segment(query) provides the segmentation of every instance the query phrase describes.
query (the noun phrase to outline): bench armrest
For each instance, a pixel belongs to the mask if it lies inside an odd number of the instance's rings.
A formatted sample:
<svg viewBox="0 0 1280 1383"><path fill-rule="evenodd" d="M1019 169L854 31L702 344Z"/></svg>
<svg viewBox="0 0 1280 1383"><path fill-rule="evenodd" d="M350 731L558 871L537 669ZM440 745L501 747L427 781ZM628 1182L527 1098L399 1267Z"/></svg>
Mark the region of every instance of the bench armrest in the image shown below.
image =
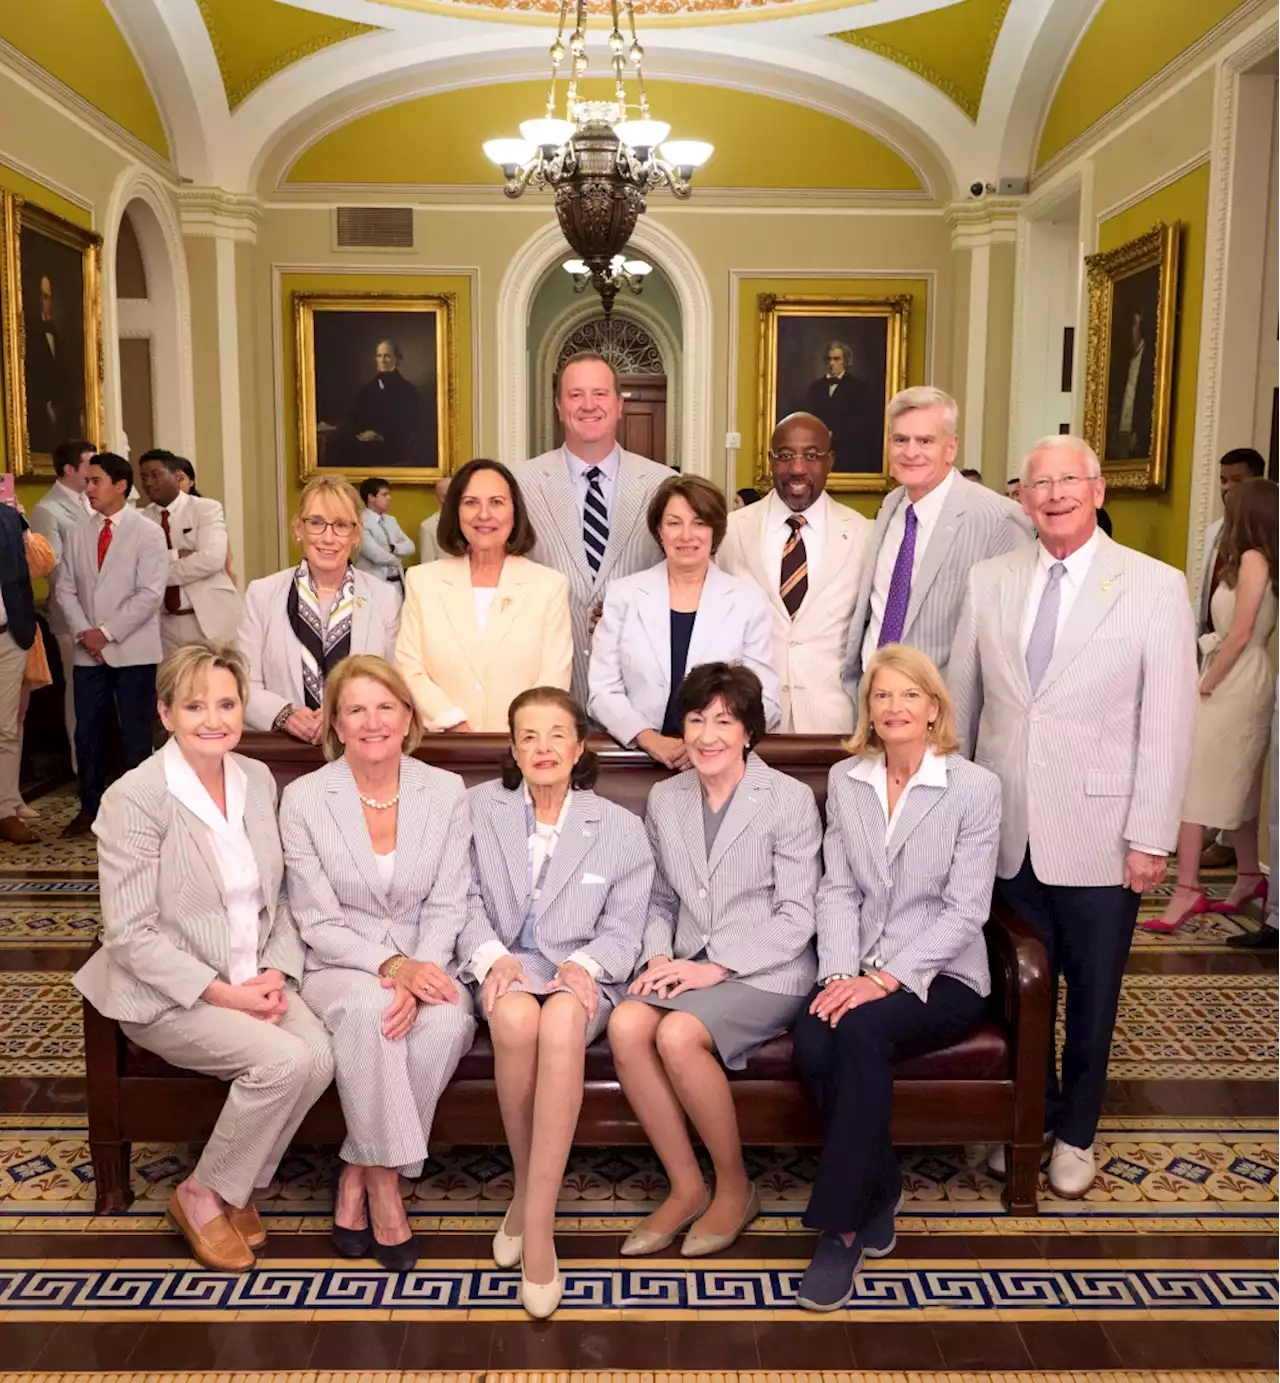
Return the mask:
<svg viewBox="0 0 1280 1383"><path fill-rule="evenodd" d="M1050 1047L1051 984L1046 949L1030 925L1005 905L996 901L985 929L993 991L1009 1035L1014 1079L1017 1090L1014 1142L1040 1141L1044 1126L1045 1083Z"/></svg>

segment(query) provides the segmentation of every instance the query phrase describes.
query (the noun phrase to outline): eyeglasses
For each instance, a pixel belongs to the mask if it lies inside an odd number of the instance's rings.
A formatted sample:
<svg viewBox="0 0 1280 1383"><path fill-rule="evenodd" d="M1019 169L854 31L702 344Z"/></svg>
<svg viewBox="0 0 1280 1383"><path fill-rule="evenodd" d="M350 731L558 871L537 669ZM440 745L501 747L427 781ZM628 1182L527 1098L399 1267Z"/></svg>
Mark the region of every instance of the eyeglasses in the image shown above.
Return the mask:
<svg viewBox="0 0 1280 1383"><path fill-rule="evenodd" d="M355 530L356 524L346 519L327 520L315 515L306 517L302 521L302 526L311 536L320 537L328 530L332 529L334 536L340 539L350 537Z"/></svg>
<svg viewBox="0 0 1280 1383"><path fill-rule="evenodd" d="M1055 486L1063 490L1074 490L1091 483L1101 477L1095 476L1086 476L1068 475L1060 477L1042 477L1030 482L1026 482L1022 485L1022 489L1029 489L1036 494L1042 496L1049 496Z"/></svg>
<svg viewBox="0 0 1280 1383"><path fill-rule="evenodd" d="M769 451L770 459L775 463L790 464L797 460L801 460L809 464L817 463L830 454L830 449L820 451L815 448L810 448L800 452L785 450L775 452Z"/></svg>

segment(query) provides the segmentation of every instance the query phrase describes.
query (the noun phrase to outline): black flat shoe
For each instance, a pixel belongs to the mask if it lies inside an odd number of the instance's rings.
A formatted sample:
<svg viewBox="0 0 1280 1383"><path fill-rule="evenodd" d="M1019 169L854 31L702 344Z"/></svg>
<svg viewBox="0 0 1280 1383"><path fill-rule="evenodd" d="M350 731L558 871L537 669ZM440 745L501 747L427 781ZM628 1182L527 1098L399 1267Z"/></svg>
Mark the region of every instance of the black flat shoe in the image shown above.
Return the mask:
<svg viewBox="0 0 1280 1383"><path fill-rule="evenodd" d="M337 1253L345 1258L356 1259L369 1256L374 1242L371 1221L366 1207L366 1216L369 1221L363 1229L353 1229L340 1226L336 1221L336 1211L343 1168L341 1162L334 1183L334 1215L332 1227L332 1242Z"/></svg>
<svg viewBox="0 0 1280 1383"><path fill-rule="evenodd" d="M417 1264L419 1254L416 1236L412 1235L406 1241L392 1245L383 1244L371 1235L373 1257L388 1271L397 1273L410 1270Z"/></svg>

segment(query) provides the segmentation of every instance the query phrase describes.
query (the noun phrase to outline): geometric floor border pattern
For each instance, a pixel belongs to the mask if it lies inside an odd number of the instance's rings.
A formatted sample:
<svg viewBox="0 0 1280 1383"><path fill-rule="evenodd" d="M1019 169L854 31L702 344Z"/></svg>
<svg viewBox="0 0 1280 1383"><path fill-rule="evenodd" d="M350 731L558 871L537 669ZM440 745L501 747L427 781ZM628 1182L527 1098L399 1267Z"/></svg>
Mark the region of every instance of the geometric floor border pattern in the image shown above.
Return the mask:
<svg viewBox="0 0 1280 1383"><path fill-rule="evenodd" d="M442 1263L400 1274L362 1268L296 1265L257 1268L241 1276L152 1264L125 1265L0 1267L0 1319L73 1317L168 1318L180 1311L183 1319L324 1319L338 1315L405 1319L409 1311L429 1320L521 1318L518 1271ZM1280 1298L1276 1269L1254 1265L1175 1262L1137 1265L1001 1263L986 1266L884 1265L860 1271L850 1305L824 1320L897 1320L955 1318L1193 1319L1205 1322L1274 1319ZM620 1312L637 1319L758 1319L761 1312L782 1313L793 1320L810 1319L795 1303L802 1267L656 1266L565 1267L560 1319Z"/></svg>
<svg viewBox="0 0 1280 1383"><path fill-rule="evenodd" d="M94 1383L154 1383L158 1377L178 1383L308 1383L369 1383L376 1377L379 1383L713 1383L778 1383L782 1377L789 1383L954 1383L1028 1383L1027 1372L823 1371L758 1371L724 1372L663 1370L626 1372L584 1371L529 1372L495 1371L459 1372L394 1370L378 1371L300 1371L170 1372L99 1372L92 1375L66 1372L0 1373L0 1383L84 1383L90 1376ZM1183 1371L1109 1370L1072 1372L1040 1371L1033 1376L1040 1383L1205 1383L1274 1383L1275 1374L1262 1371Z"/></svg>

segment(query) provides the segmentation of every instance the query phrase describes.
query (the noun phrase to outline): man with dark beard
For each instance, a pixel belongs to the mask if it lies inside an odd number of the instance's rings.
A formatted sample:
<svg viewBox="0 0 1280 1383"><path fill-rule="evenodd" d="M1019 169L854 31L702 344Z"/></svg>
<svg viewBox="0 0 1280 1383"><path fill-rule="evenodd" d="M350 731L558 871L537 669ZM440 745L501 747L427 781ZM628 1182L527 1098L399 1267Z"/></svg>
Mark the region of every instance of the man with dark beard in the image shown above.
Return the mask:
<svg viewBox="0 0 1280 1383"><path fill-rule="evenodd" d="M436 465L435 448L425 446L425 421L418 389L399 372L403 357L399 343L389 339L377 343L374 378L359 389L347 421L338 434L336 464L357 469L389 469L415 465L426 467Z"/></svg>

